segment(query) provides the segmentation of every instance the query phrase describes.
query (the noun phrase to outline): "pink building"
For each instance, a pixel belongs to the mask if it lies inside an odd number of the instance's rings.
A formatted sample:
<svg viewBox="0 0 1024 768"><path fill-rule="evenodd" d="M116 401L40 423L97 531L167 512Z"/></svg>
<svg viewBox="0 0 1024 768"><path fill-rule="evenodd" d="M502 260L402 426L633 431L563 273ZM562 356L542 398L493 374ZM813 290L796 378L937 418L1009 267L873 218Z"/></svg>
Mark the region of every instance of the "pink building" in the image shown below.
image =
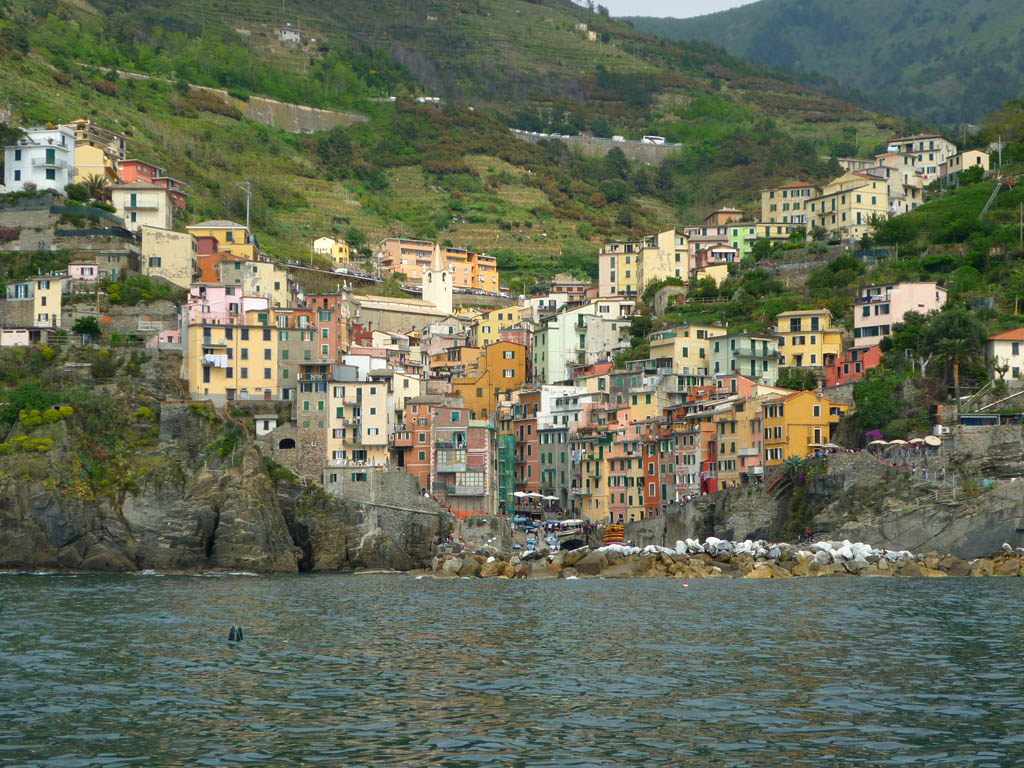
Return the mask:
<svg viewBox="0 0 1024 768"><path fill-rule="evenodd" d="M907 282L887 285L868 286L861 289L854 303L854 346L860 348L874 346L891 333L893 325L902 321L907 312L916 312L923 315L941 309L946 301L947 291L933 282Z"/></svg>
<svg viewBox="0 0 1024 768"><path fill-rule="evenodd" d="M94 281L99 278L99 270L96 262L73 262L68 265L68 274L70 279L75 280Z"/></svg>
<svg viewBox="0 0 1024 768"><path fill-rule="evenodd" d="M195 284L191 286L185 315L189 324L203 324L226 325L236 324L244 320L244 313L253 310L268 310L269 302L266 297L253 297L243 296L241 286L217 284Z"/></svg>

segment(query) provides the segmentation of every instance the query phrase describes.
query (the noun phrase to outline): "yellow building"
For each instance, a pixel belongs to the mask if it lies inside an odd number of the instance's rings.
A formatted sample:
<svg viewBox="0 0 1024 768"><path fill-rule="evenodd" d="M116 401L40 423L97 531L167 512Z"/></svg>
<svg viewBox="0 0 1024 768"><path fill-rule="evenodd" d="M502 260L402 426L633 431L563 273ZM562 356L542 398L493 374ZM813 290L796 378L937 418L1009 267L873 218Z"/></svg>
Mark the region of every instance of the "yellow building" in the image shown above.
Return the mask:
<svg viewBox="0 0 1024 768"><path fill-rule="evenodd" d="M383 465L387 463L389 454L389 436L394 432L395 418L390 376L376 378L376 374L391 372L372 371L370 381L332 382L329 386L327 411L326 460L331 464L358 462ZM304 424L307 419L315 419L319 412L306 410L311 401L300 394L297 422Z"/></svg>
<svg viewBox="0 0 1024 768"><path fill-rule="evenodd" d="M716 286L721 286L724 281L728 278L729 272L729 264L717 264L703 267L694 271L693 275L695 281L706 279L713 280Z"/></svg>
<svg viewBox="0 0 1024 768"><path fill-rule="evenodd" d="M79 119L61 126L73 129L75 136L75 170L74 183L81 183L91 176L102 176L110 184L116 183L118 176L118 162L127 159L125 135L99 126L87 119Z"/></svg>
<svg viewBox="0 0 1024 768"><path fill-rule="evenodd" d="M763 472L761 459L762 449L762 429L763 413L761 399L751 398L734 398L715 412L712 418L715 427L717 446L717 475L719 488L735 487L750 481L752 476L761 476Z"/></svg>
<svg viewBox="0 0 1024 768"><path fill-rule="evenodd" d="M727 334L727 329L721 326L690 324L660 331L650 334L650 359L671 358L674 372L685 375L709 375L709 339Z"/></svg>
<svg viewBox="0 0 1024 768"><path fill-rule="evenodd" d="M0 307L0 319L5 327L51 328L56 329L61 327L62 298L63 286L66 276L54 276L46 275L6 285L7 307Z"/></svg>
<svg viewBox="0 0 1024 768"><path fill-rule="evenodd" d="M470 345L482 347L499 341L499 331L506 328L512 327L520 323L522 309L516 306L509 306L482 312L470 330Z"/></svg>
<svg viewBox="0 0 1024 768"><path fill-rule="evenodd" d="M349 245L343 241L336 240L328 237L321 237L313 240L312 250L314 254L328 258L336 267L350 263L351 251Z"/></svg>
<svg viewBox="0 0 1024 768"><path fill-rule="evenodd" d="M209 399L219 404L227 400L272 400L277 387L277 321L273 309L244 311L239 323L226 325L194 323L186 326L186 366L191 398L199 400Z"/></svg>
<svg viewBox="0 0 1024 768"><path fill-rule="evenodd" d="M871 231L870 223L873 217L887 217L889 209L889 185L885 179L871 174L859 172L849 172L829 183L818 197L812 197L806 205L810 208L807 225L809 231L820 226L831 236L851 240L858 240Z"/></svg>
<svg viewBox="0 0 1024 768"><path fill-rule="evenodd" d="M803 458L832 443L836 428L850 406L831 402L828 398L809 391L800 391L779 398L766 400L764 404L764 462L766 467L780 466L786 459L794 456Z"/></svg>
<svg viewBox="0 0 1024 768"><path fill-rule="evenodd" d="M141 229L141 270L144 275L163 278L180 287L187 289L198 277L196 240L193 235L144 225Z"/></svg>
<svg viewBox="0 0 1024 768"><path fill-rule="evenodd" d="M487 419L495 411L500 397L516 389L527 381L529 372L528 348L523 345L511 342L498 342L486 346L476 360L475 367L470 369L465 377L453 378L451 382L453 393L463 398L464 404L470 411L470 417L474 419Z"/></svg>
<svg viewBox="0 0 1024 768"><path fill-rule="evenodd" d="M776 333L779 337L780 367L815 367L831 365L842 352L842 335L840 329L833 326L831 311L827 309L815 309L784 312L777 316Z"/></svg>
<svg viewBox="0 0 1024 768"><path fill-rule="evenodd" d="M606 243L599 255L599 296L603 298L614 296L636 296L639 277L640 261L640 244L631 242Z"/></svg>
<svg viewBox="0 0 1024 768"><path fill-rule="evenodd" d="M821 196L821 189L816 185L798 182L775 188L761 190L761 221L769 223L786 223L800 225L806 225L810 199Z"/></svg>
<svg viewBox="0 0 1024 768"><path fill-rule="evenodd" d="M244 295L249 296L263 296L268 299L272 307L286 307L290 305L291 296L289 279L287 271L273 262L257 260L244 262L241 270L241 283Z"/></svg>
<svg viewBox="0 0 1024 768"><path fill-rule="evenodd" d="M256 245L249 230L243 225L224 220L211 220L188 226L186 230L195 237L212 237L217 240L217 250L230 253L241 258L252 259L256 256Z"/></svg>
<svg viewBox="0 0 1024 768"><path fill-rule="evenodd" d="M650 282L673 277L689 282L691 265L689 239L684 232L671 229L646 238L640 244L639 267L637 282L637 289L640 294Z"/></svg>

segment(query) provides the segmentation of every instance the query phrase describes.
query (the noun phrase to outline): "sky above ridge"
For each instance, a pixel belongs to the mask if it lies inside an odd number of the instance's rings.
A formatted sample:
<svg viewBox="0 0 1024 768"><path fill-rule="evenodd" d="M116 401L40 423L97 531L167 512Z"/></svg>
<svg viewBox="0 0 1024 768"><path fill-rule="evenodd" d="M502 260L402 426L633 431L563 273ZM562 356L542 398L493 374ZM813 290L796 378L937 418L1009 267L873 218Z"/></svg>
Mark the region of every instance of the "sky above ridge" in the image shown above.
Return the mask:
<svg viewBox="0 0 1024 768"><path fill-rule="evenodd" d="M648 16L686 18L716 12L747 4L755 0L601 0L600 3L608 8L612 16Z"/></svg>

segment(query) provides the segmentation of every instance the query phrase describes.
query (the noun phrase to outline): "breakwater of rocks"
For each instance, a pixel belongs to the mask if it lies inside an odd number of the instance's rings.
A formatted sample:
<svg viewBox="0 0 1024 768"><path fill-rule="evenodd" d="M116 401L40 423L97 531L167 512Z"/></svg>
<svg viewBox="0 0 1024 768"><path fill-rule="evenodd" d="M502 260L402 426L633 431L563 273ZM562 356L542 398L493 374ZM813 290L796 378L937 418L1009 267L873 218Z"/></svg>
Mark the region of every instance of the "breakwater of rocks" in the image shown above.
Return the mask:
<svg viewBox="0 0 1024 768"><path fill-rule="evenodd" d="M434 557L426 573L438 578L670 578L687 579L710 578L749 578L756 579L801 577L888 576L927 578L1004 576L1017 577L1024 575L1024 548L1014 548L1007 544L991 557L968 560L936 552L918 553L878 549L864 543L823 541L802 545L756 541L732 542L710 537L703 542L693 539L677 542L675 548L650 545L642 548L617 545L554 552L544 551L504 555L484 551Z"/></svg>

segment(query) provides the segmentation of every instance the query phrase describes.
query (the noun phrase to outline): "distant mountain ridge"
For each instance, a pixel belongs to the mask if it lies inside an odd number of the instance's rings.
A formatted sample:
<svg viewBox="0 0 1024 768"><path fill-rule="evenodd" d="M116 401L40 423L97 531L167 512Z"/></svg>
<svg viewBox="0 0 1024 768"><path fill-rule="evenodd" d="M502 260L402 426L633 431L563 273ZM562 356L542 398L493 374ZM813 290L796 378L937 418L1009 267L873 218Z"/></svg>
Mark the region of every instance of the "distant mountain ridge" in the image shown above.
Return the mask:
<svg viewBox="0 0 1024 768"><path fill-rule="evenodd" d="M696 40L720 45L730 53L774 68L792 71L812 80L834 79L839 86L864 93L874 106L899 114L941 124L974 123L1008 99L1021 97L1024 86L1024 3L1015 0L861 0L764 0L727 11L689 19L629 18L635 29L676 41Z"/></svg>

